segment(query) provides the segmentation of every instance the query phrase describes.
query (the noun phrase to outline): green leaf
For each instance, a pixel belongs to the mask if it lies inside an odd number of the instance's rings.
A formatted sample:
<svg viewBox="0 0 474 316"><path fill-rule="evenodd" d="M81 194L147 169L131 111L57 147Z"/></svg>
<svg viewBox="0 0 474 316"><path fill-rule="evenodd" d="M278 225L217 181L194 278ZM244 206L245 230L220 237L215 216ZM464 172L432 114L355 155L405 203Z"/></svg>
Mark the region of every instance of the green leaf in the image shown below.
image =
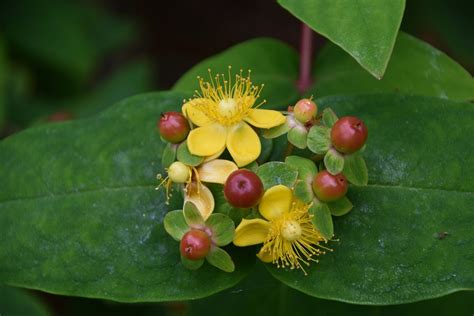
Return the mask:
<svg viewBox="0 0 474 316"><path fill-rule="evenodd" d="M174 86L172 90L193 93L199 86L196 77L200 76L204 78L209 78L208 69L210 68L214 74L219 73L228 74L228 65L231 65L233 73L238 73L239 69L243 69L245 75L248 69L252 69L252 81L255 84L266 84L261 94L261 100L266 99L267 103L263 107L281 108L287 106L297 100L298 94L295 85L297 79L298 59L297 53L285 43L273 39L265 38L251 40L241 43L226 50L219 54L209 58L199 63L181 77Z"/></svg>
<svg viewBox="0 0 474 316"><path fill-rule="evenodd" d="M314 194L312 189L312 185L306 181L301 180L297 180L296 185L295 183L294 193L297 198L302 201L306 203L308 203L312 201L314 197Z"/></svg>
<svg viewBox="0 0 474 316"><path fill-rule="evenodd" d="M204 157L197 156L190 153L189 148L188 150L187 142L183 142L178 146L177 153L177 159L181 162L187 165L192 166L194 167L199 165L204 161Z"/></svg>
<svg viewBox="0 0 474 316"><path fill-rule="evenodd" d="M376 94L359 96L329 97L317 100L321 106L331 106L338 114L359 116L367 124L370 134L364 154L369 170L370 184L366 186L351 186L347 195L355 207L345 216L334 218L334 228L338 241L329 245L334 251L318 258L320 262L311 266L306 277L299 271L291 271L269 267L273 275L290 286L312 296L362 304L396 304L412 302L446 295L455 291L474 288L474 271L471 267L474 254L472 227L474 198L474 159L472 143L474 108L471 104L424 97ZM448 236L443 239L438 238L438 232L449 232Z"/></svg>
<svg viewBox="0 0 474 316"><path fill-rule="evenodd" d="M369 75L337 46L330 44L323 48L315 62L313 73L317 83L308 92L319 97L329 95L392 92L406 94L432 96L462 101L474 99L474 80L469 72L463 68L455 61L442 52L423 42L407 34L400 32L394 50L393 54L383 79L378 80Z"/></svg>
<svg viewBox="0 0 474 316"><path fill-rule="evenodd" d="M176 145L171 143L167 143L162 153L161 159L161 163L164 168L168 168L175 160L176 159L177 147Z"/></svg>
<svg viewBox="0 0 474 316"><path fill-rule="evenodd" d="M288 133L288 141L296 147L301 149L305 149L307 146L307 137L308 133L305 127L301 126L299 126L292 128Z"/></svg>
<svg viewBox="0 0 474 316"><path fill-rule="evenodd" d="M308 211L312 216L312 222L315 227L325 239L330 240L334 235L334 228L331 213L327 204L319 202L317 199L313 199L313 204Z"/></svg>
<svg viewBox="0 0 474 316"><path fill-rule="evenodd" d="M298 179L301 179L306 181L307 182L311 182L313 177L315 176L318 171L316 166L314 162L312 160L298 156L289 156L285 158L285 163L287 164L298 171Z"/></svg>
<svg viewBox="0 0 474 316"><path fill-rule="evenodd" d="M258 163L262 164L263 163L267 161L271 154L273 150L273 141L264 137L261 135L259 135L259 137L261 145L261 151L260 155L257 159Z"/></svg>
<svg viewBox="0 0 474 316"><path fill-rule="evenodd" d="M353 154L344 156L344 166L343 173L349 182L353 184L362 186L368 184L368 170L364 159L358 152Z"/></svg>
<svg viewBox="0 0 474 316"><path fill-rule="evenodd" d="M185 220L183 210L174 210L166 214L163 222L166 232L171 236L177 241L181 241L181 240L185 233L189 231L190 229L188 225Z"/></svg>
<svg viewBox="0 0 474 316"><path fill-rule="evenodd" d="M243 249L231 249L236 261L236 271L231 274L220 272L206 264L197 272L184 269L180 262L179 245L164 230L163 219L168 210L182 207L182 199L167 206L164 191L156 191L156 172L162 169L160 155L164 147L156 132L156 120L163 111L176 111L184 96L177 93L153 93L140 95L123 101L102 114L94 118L35 127L14 135L0 142L0 171L2 182L0 193L0 278L2 282L60 294L90 297L129 302L171 301L204 297L234 285L243 278L255 259L255 255Z"/></svg>
<svg viewBox="0 0 474 316"><path fill-rule="evenodd" d="M188 259L183 256L181 256L181 262L184 267L190 270L196 270L200 268L203 264L204 263L204 259L192 260Z"/></svg>
<svg viewBox="0 0 474 316"><path fill-rule="evenodd" d="M357 1L347 0L334 1L330 0L277 0L281 5L317 32L323 35L350 54L357 62L374 76L380 79L384 73L391 55L402 18L405 5L405 0L361 0Z"/></svg>
<svg viewBox="0 0 474 316"><path fill-rule="evenodd" d="M232 272L235 270L235 266L233 261L229 254L224 250L218 247L213 247L207 256L206 259L209 263L217 268L226 272Z"/></svg>
<svg viewBox="0 0 474 316"><path fill-rule="evenodd" d="M313 152L317 154L325 154L329 149L331 145L330 134L330 128L323 126L313 126L310 130L308 134L307 143L309 149Z"/></svg>
<svg viewBox="0 0 474 316"><path fill-rule="evenodd" d="M204 226L204 220L201 214L195 204L190 201L186 201L184 205L183 210L184 218L188 226L193 227L197 227Z"/></svg>
<svg viewBox="0 0 474 316"><path fill-rule="evenodd" d="M3 39L1 35L0 36L0 133L2 130L3 126L5 122L5 115L6 95L6 91L7 71L7 60L6 51Z"/></svg>
<svg viewBox="0 0 474 316"><path fill-rule="evenodd" d="M344 196L344 197L338 200L331 202L327 203L331 213L334 216L341 216L346 214L352 210L353 206L353 205L348 198Z"/></svg>
<svg viewBox="0 0 474 316"><path fill-rule="evenodd" d="M0 286L0 311L3 316L46 316L50 314L40 300L31 294L23 290L5 286Z"/></svg>
<svg viewBox="0 0 474 316"><path fill-rule="evenodd" d="M270 139L276 138L287 133L290 129L290 127L287 121L285 121L285 123L275 127L268 129L264 129L262 134L263 136L264 137Z"/></svg>
<svg viewBox="0 0 474 316"><path fill-rule="evenodd" d="M226 215L218 213L213 213L206 221L206 226L212 229L212 241L218 246L223 246L227 245L233 241L235 228L234 223L232 219Z"/></svg>
<svg viewBox="0 0 474 316"><path fill-rule="evenodd" d="M325 126L329 128L330 128L335 124L338 119L337 115L334 112L331 108L325 108L322 113L322 120Z"/></svg>
<svg viewBox="0 0 474 316"><path fill-rule="evenodd" d="M344 167L344 156L335 150L335 149L331 148L326 154L324 158L324 164L328 172L334 175L338 174L342 172Z"/></svg>
<svg viewBox="0 0 474 316"><path fill-rule="evenodd" d="M272 161L259 166L256 173L262 181L265 190L273 186L281 184L291 188L295 184L298 174L297 170L296 170L284 163L280 162Z"/></svg>

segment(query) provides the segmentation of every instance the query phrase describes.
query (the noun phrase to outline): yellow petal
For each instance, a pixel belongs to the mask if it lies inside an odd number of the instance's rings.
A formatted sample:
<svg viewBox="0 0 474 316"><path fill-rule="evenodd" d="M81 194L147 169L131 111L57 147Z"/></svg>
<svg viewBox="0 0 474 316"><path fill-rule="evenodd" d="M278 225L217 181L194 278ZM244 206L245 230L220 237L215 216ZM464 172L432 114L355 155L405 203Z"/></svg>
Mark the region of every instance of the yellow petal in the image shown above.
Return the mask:
<svg viewBox="0 0 474 316"><path fill-rule="evenodd" d="M225 143L224 145L220 151L215 154L214 155L205 157L204 162L212 161L213 160L221 156L224 151L225 151L226 147Z"/></svg>
<svg viewBox="0 0 474 316"><path fill-rule="evenodd" d="M262 261L266 263L269 263L273 261L273 258L270 252L269 251L265 251L265 247L262 247L257 255L258 258Z"/></svg>
<svg viewBox="0 0 474 316"><path fill-rule="evenodd" d="M192 121L192 123L198 126L204 126L209 125L213 122L199 109L200 105L205 107L209 106L209 102L213 102L211 100L204 98L197 98L189 101L185 103L182 107L182 111L185 116Z"/></svg>
<svg viewBox="0 0 474 316"><path fill-rule="evenodd" d="M207 187L200 183L194 182L187 186L184 202L191 201L195 205L201 214L205 221L212 213L214 209L215 203L213 196L211 192Z"/></svg>
<svg viewBox="0 0 474 316"><path fill-rule="evenodd" d="M266 221L262 219L254 219L246 220L248 219L243 219L236 229L233 243L237 246L244 247L258 244L263 243L266 239L271 225Z"/></svg>
<svg viewBox="0 0 474 316"><path fill-rule="evenodd" d="M265 192L259 205L259 211L262 216L268 220L272 220L276 218L289 211L291 206L292 200L292 190L284 185L277 185L270 188Z"/></svg>
<svg viewBox="0 0 474 316"><path fill-rule="evenodd" d="M193 154L199 156L211 156L216 154L222 150L225 146L226 142L227 131L226 128L216 124L212 124L194 129L190 132L187 139L187 143L189 151Z"/></svg>
<svg viewBox="0 0 474 316"><path fill-rule="evenodd" d="M217 159L207 162L205 162L198 167L197 170L201 181L206 182L224 184L226 181L228 176L234 171L238 169L237 165L231 161L222 159Z"/></svg>
<svg viewBox="0 0 474 316"><path fill-rule="evenodd" d="M282 124L284 123L286 119L284 115L277 111L272 110L258 109L251 109L248 115L245 119L248 123L256 127L268 129Z"/></svg>
<svg viewBox="0 0 474 316"><path fill-rule="evenodd" d="M244 166L256 160L260 154L261 150L261 146L260 141L256 133L249 125L243 122L235 126L230 129L228 133L227 140L227 147L232 157L236 163L239 167Z"/></svg>

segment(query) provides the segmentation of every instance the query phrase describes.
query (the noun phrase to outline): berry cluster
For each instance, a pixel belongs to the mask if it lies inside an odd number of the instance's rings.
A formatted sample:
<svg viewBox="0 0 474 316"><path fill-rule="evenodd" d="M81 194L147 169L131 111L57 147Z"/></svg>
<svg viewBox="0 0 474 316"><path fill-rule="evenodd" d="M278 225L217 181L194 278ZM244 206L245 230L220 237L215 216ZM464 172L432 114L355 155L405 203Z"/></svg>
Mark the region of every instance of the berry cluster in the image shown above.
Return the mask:
<svg viewBox="0 0 474 316"><path fill-rule="evenodd" d="M162 157L162 163L167 172L167 177L158 176L161 180L159 188L165 187L168 200L174 191L182 193L184 207L167 213L164 220L165 229L180 245L181 264L190 269L198 269L204 261L226 272L234 272L235 264L229 254L222 248L231 243L240 247L263 244L256 256L264 262L271 262L280 267L299 268L305 273L305 269L314 258L329 248L322 246L333 238L332 216L341 216L350 211L353 206L346 196L350 183L364 186L367 182L367 170L361 154L368 136L368 131L364 122L353 116L338 118L330 108L326 108L319 115L317 104L311 99L302 99L284 112L259 109L255 102L262 88L252 86L249 76L245 78L240 74L233 80L238 88L225 86L230 80L225 80L219 76L215 78L212 86L200 80L202 93L195 98L185 101L181 112L164 112L158 122L159 135L166 144ZM287 137L288 149L282 162L273 161L260 164L262 149L260 139L267 138L276 145L283 137ZM300 151L296 154L291 154L293 146ZM218 135L219 131L226 135L225 139Z"/></svg>

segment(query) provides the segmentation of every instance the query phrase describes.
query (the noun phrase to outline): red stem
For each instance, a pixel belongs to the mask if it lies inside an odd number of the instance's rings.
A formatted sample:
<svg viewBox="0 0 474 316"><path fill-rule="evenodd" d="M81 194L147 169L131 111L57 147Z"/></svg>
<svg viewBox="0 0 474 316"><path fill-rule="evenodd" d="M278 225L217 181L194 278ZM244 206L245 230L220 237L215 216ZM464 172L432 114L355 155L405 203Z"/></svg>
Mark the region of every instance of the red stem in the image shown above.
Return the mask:
<svg viewBox="0 0 474 316"><path fill-rule="evenodd" d="M304 23L302 23L301 31L300 46L300 59L299 78L297 84L298 90L302 93L306 92L312 84L311 73L312 60L313 50L313 31Z"/></svg>

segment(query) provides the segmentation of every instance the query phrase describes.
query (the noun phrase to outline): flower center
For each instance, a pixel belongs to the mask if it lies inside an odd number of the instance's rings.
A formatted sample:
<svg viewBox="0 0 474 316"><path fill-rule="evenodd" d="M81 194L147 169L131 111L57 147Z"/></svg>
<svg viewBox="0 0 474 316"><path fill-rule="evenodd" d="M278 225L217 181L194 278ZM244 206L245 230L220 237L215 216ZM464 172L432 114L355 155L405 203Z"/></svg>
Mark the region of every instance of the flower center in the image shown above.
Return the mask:
<svg viewBox="0 0 474 316"><path fill-rule="evenodd" d="M291 242L292 241L296 240L301 237L302 233L302 229L300 225L297 221L293 220L288 220L283 223L281 230L282 237L286 240Z"/></svg>
<svg viewBox="0 0 474 316"><path fill-rule="evenodd" d="M230 98L231 99L225 99L221 100L218 104L218 112L222 117L227 118L231 118L236 115L237 110L238 110L236 101L234 99Z"/></svg>

